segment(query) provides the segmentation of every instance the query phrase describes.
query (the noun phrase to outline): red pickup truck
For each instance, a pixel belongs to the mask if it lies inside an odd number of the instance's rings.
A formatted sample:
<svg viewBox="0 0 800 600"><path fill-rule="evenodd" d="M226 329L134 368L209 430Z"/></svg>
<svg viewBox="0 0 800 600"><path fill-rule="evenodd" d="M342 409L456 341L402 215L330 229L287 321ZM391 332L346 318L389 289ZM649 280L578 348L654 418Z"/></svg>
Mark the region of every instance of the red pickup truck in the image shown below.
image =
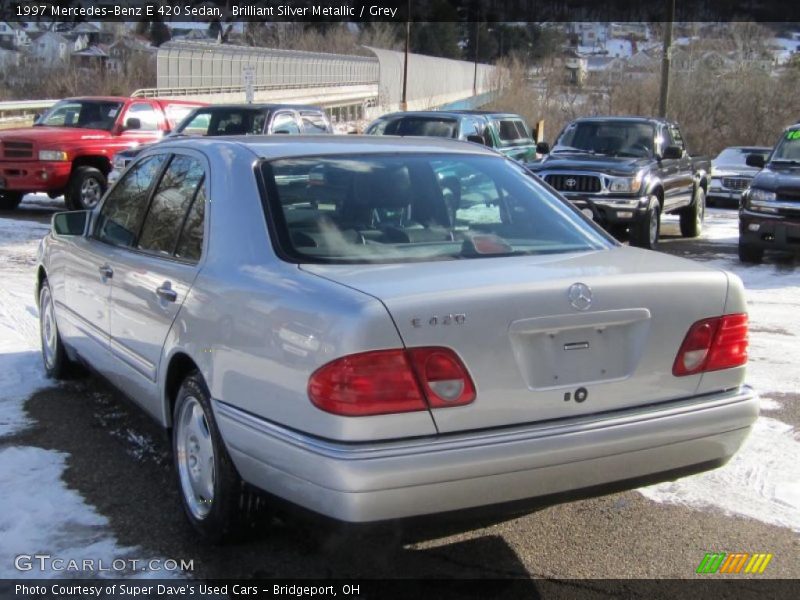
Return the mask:
<svg viewBox="0 0 800 600"><path fill-rule="evenodd" d="M62 100L38 118L32 127L0 131L0 209L10 210L16 208L26 193L45 192L52 198L64 195L67 206L72 209L88 209L97 204L106 188L107 176L111 169L111 160L116 152L142 144L154 142L173 129L190 110L204 104L195 102L123 97L82 97Z"/></svg>

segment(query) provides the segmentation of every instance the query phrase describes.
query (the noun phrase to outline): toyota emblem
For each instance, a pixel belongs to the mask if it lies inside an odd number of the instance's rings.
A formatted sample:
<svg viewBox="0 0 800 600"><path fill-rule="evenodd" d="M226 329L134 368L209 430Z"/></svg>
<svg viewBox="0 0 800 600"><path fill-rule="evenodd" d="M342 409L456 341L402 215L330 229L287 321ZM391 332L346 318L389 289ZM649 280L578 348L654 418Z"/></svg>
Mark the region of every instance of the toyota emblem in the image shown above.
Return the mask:
<svg viewBox="0 0 800 600"><path fill-rule="evenodd" d="M592 291L586 284L578 282L571 285L568 290L568 298L572 307L580 311L584 311L590 308L592 301Z"/></svg>
<svg viewBox="0 0 800 600"><path fill-rule="evenodd" d="M572 188L576 187L577 183L576 179L572 178L569 178L564 181L566 187L571 188Z"/></svg>

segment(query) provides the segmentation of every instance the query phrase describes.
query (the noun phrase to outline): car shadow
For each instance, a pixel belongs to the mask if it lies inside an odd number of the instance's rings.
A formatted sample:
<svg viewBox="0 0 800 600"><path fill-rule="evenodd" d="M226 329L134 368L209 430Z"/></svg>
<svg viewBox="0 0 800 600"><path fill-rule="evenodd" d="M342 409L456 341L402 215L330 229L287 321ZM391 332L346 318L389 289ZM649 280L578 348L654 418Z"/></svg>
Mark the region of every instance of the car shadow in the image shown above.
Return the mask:
<svg viewBox="0 0 800 600"><path fill-rule="evenodd" d="M102 380L93 376L36 393L27 401L26 408L36 425L8 441L65 452L70 455L64 477L67 486L77 491L107 519L120 545L136 547L135 558L157 556L194 561L190 578L348 578L381 579L410 578L459 579L519 579L527 583L531 576L512 547L500 536L474 531L443 539L405 544L397 537L378 535L343 536L335 529L310 526L307 522L284 516L269 518L246 541L221 547L204 543L185 519L173 470L169 443L159 426ZM525 587L523 597L537 598L535 587Z"/></svg>

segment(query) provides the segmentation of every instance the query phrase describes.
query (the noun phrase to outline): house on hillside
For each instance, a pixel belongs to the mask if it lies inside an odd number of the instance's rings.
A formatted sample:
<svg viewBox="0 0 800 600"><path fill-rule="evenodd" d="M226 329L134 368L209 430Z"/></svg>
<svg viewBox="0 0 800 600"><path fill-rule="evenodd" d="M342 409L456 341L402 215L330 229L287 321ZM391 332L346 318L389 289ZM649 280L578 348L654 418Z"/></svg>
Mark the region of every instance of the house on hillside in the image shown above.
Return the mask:
<svg viewBox="0 0 800 600"><path fill-rule="evenodd" d="M4 21L0 21L0 47L12 50L17 50L27 46L30 42L30 37L22 23Z"/></svg>
<svg viewBox="0 0 800 600"><path fill-rule="evenodd" d="M83 46L77 48L74 41L70 40L62 34L54 31L48 31L36 35L27 49L27 55L36 62L42 64L50 64L60 62L68 59L71 52L82 49Z"/></svg>
<svg viewBox="0 0 800 600"><path fill-rule="evenodd" d="M70 61L76 68L83 69L87 69L104 71L107 66L107 62L109 58L108 47L104 45L93 45L78 51L72 52L70 56Z"/></svg>
<svg viewBox="0 0 800 600"><path fill-rule="evenodd" d="M0 72L3 76L8 73L8 70L18 68L21 62L21 52L14 50L9 50L4 48L0 48Z"/></svg>
<svg viewBox="0 0 800 600"><path fill-rule="evenodd" d="M108 49L108 56L107 67L110 72L127 73L129 64L139 58L144 57L148 59L154 59L157 49L151 46L146 39L137 37L124 37L111 44Z"/></svg>

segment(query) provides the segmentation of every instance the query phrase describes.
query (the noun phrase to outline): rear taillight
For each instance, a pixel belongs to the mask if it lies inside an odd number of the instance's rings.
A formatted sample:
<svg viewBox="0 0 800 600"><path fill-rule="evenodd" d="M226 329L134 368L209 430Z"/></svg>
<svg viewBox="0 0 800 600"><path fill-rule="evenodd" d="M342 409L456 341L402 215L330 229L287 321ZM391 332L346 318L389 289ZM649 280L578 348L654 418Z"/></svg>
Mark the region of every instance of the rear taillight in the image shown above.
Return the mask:
<svg viewBox="0 0 800 600"><path fill-rule="evenodd" d="M746 314L733 314L701 320L692 325L683 342L674 363L672 372L674 376L683 376L741 366L747 363L748 333L748 322Z"/></svg>
<svg viewBox="0 0 800 600"><path fill-rule="evenodd" d="M408 412L468 404L475 399L475 389L471 379L457 355L451 350L444 348L424 348L373 351L345 356L326 364L311 375L308 386L309 397L314 405L327 412L347 416L360 416Z"/></svg>

